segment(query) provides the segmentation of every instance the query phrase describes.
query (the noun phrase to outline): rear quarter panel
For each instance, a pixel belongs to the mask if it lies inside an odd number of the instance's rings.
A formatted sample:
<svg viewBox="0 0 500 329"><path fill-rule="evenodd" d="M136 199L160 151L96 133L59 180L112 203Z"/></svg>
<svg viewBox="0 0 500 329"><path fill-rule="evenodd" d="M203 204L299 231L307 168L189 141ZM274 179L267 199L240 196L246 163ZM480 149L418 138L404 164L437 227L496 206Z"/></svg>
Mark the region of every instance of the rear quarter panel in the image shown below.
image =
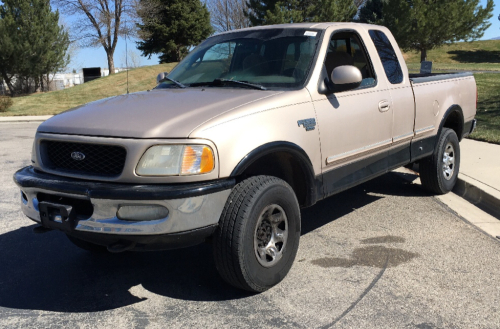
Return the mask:
<svg viewBox="0 0 500 329"><path fill-rule="evenodd" d="M415 128L415 139L418 139L437 134L441 123L447 110L454 105L459 105L463 112L465 122L472 120L476 113L476 86L474 76L469 76L452 78L435 81L414 83L412 85L414 91L416 107Z"/></svg>

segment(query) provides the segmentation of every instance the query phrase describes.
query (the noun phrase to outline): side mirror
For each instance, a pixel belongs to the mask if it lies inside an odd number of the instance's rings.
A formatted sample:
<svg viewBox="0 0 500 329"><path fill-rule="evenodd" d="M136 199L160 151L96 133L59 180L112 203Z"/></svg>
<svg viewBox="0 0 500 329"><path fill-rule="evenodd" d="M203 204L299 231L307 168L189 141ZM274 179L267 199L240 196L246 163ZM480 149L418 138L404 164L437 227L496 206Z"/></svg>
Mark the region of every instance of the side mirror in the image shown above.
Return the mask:
<svg viewBox="0 0 500 329"><path fill-rule="evenodd" d="M168 74L168 72L162 72L158 74L157 79L157 84L159 84L161 80L163 80Z"/></svg>
<svg viewBox="0 0 500 329"><path fill-rule="evenodd" d="M343 65L335 68L332 72L331 77L331 81L333 84L333 92L340 92L355 89L360 86L362 80L362 76L361 72L357 67L350 65Z"/></svg>

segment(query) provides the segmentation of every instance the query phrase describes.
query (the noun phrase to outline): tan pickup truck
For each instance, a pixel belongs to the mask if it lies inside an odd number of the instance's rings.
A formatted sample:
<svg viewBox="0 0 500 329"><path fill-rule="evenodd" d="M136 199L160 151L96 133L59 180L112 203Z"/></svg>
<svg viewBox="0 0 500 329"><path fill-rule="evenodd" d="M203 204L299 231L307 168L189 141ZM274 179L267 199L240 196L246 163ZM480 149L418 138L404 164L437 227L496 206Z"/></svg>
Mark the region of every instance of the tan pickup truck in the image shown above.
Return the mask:
<svg viewBox="0 0 500 329"><path fill-rule="evenodd" d="M308 23L250 28L214 35L198 46L168 74L160 74L157 87L152 90L114 97L93 102L55 116L39 126L33 146L32 165L16 172L14 178L21 190L21 207L26 216L41 224L34 231L61 230L77 246L92 251L156 250L189 246L211 239L217 268L224 280L237 287L259 293L279 283L291 268L298 248L301 228L301 208L399 167L419 162L423 187L437 194L448 193L456 182L460 161L459 141L474 129L477 94L474 77L470 73L448 74L409 74L402 55L390 31L384 27L351 23Z"/></svg>

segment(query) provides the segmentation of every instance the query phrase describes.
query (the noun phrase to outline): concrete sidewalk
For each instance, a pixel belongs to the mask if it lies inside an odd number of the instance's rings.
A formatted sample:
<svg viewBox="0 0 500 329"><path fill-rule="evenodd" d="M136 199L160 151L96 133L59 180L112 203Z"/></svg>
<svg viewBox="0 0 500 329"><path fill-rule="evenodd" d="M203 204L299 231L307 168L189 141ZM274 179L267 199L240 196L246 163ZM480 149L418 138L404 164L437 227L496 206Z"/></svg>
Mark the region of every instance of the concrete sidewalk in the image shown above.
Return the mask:
<svg viewBox="0 0 500 329"><path fill-rule="evenodd" d="M485 211L490 214L500 219L500 145L493 144L466 139L463 139L460 144L461 148L461 155L459 179L454 189L454 192Z"/></svg>
<svg viewBox="0 0 500 329"><path fill-rule="evenodd" d="M0 122L36 122L40 121L41 122L46 120L52 117L52 115L46 115L44 116L0 116Z"/></svg>
<svg viewBox="0 0 500 329"><path fill-rule="evenodd" d="M460 170L458 180L452 193L436 196L436 198L445 204L469 222L488 234L494 237L500 238L500 145L491 144L467 139L463 139L460 144L461 153L460 166ZM414 184L421 184L418 175L418 165L414 171L406 168L400 168L394 171L404 174L402 177Z"/></svg>

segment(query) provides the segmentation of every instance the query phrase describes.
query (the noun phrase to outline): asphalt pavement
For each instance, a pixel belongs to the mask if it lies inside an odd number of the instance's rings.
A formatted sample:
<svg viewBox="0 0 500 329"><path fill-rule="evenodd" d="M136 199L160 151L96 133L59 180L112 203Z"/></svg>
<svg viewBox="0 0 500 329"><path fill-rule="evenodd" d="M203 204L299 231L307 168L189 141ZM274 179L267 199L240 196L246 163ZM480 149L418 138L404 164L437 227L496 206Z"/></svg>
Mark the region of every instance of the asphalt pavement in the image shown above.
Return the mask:
<svg viewBox="0 0 500 329"><path fill-rule="evenodd" d="M390 173L330 198L302 211L302 235L298 254L295 263L286 279L272 290L255 295L236 290L224 283L216 272L209 243L174 251L93 255L77 248L59 231L36 235L31 231L35 224L23 216L19 208L20 194L11 177L18 168L29 164L32 139L38 123L0 123L0 287L0 328L125 328L257 328L500 328L500 242L470 224L438 200L396 173Z"/></svg>

